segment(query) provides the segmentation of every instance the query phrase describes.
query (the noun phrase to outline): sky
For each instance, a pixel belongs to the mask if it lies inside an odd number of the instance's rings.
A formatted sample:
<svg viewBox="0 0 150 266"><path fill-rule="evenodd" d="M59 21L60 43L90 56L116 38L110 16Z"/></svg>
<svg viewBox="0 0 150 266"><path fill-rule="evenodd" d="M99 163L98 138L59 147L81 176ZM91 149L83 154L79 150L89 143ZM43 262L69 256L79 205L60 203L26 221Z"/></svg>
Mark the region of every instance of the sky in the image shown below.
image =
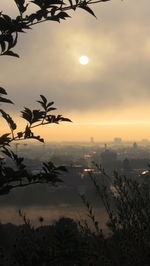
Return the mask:
<svg viewBox="0 0 150 266"><path fill-rule="evenodd" d="M95 141L109 141L116 137L131 141L149 138L150 134L150 119L149 115L150 107L149 101L150 97L150 15L149 17L150 3L148 0L110 0L112 1L99 4L93 6L97 19L82 10L77 10L69 14L73 17L60 23L50 22L36 26L25 34L21 34L16 47L14 50L20 55L20 59L8 57L4 56L0 58L0 86L6 89L11 99L15 102L15 106L7 107L7 109L18 123L20 128L23 126L21 121L19 112L24 106L32 108L37 108L37 102L40 94L45 95L50 101L54 101L59 113L71 119L74 123L64 123L60 125L50 125L46 127L36 129L35 133L40 134L47 141L90 141L90 137L93 136ZM12 0L1 0L1 10L5 13L14 16L17 14L15 5ZM89 62L86 66L79 63L79 57L83 55L89 56Z"/></svg>

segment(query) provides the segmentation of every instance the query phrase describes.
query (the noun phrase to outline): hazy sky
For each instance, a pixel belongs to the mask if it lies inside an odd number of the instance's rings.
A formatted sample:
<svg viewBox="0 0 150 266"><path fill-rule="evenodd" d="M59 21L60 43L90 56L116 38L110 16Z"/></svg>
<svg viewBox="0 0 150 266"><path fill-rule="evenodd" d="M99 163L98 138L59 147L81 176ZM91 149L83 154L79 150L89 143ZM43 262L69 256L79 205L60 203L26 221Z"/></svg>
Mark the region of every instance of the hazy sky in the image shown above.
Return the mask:
<svg viewBox="0 0 150 266"><path fill-rule="evenodd" d="M74 121L73 124L52 125L38 131L44 136L46 140L88 140L92 136L97 140L109 140L119 136L125 139L132 140L136 139L149 138L150 134L150 105L149 103L150 97L150 18L149 14L150 8L150 2L147 0L114 0L93 6L98 19L96 19L82 10L78 10L70 13L72 18L62 22L61 24L53 22L46 23L35 27L26 34L22 34L15 49L20 55L20 59L5 57L0 57L0 85L7 89L9 95L16 105L11 111L16 118L16 113L22 106L37 107L35 103L41 93L51 100L54 100L59 113L69 117ZM1 0L0 9L11 15L16 14L16 10L13 0ZM85 66L79 64L78 58L82 55L87 55L89 58L89 64Z"/></svg>

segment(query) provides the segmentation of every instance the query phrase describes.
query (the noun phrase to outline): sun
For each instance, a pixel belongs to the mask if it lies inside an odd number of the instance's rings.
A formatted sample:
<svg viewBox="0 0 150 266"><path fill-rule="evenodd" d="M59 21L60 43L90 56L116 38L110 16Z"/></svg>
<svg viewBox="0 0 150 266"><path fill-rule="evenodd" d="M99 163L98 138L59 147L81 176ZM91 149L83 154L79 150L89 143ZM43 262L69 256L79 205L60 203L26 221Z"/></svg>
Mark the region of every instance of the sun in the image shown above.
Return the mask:
<svg viewBox="0 0 150 266"><path fill-rule="evenodd" d="M86 56L81 56L79 59L80 64L84 65L88 64L89 60L90 59Z"/></svg>

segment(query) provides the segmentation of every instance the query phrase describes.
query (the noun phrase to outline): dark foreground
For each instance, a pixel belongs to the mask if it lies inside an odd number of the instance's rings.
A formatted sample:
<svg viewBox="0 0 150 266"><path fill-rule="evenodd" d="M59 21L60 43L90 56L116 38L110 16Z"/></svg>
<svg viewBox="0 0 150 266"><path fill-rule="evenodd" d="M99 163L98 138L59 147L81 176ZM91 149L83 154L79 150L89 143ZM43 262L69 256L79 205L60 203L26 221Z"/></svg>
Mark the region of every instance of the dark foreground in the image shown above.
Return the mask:
<svg viewBox="0 0 150 266"><path fill-rule="evenodd" d="M93 208L85 195L81 196L83 202L88 213L88 217L93 225L91 227L86 219L77 222L71 218L61 218L51 225L45 225L42 216L39 220L40 226L35 228L22 212L19 213L24 225L16 226L10 224L0 225L0 266L10 266L14 265L19 266L150 266L150 190L149 185L139 183L134 180L128 179L125 177L120 177L116 172L112 185L106 185L100 186L95 179L91 177L96 190L105 209L107 214L107 226L109 230L109 234L104 234L95 215Z"/></svg>

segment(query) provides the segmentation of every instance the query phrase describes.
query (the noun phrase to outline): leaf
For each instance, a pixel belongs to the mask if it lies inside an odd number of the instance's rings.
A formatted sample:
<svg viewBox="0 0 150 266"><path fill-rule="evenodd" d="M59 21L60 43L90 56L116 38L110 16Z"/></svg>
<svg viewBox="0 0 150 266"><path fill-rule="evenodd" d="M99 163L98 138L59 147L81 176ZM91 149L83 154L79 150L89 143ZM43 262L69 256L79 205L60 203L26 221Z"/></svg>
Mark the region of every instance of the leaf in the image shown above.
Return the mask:
<svg viewBox="0 0 150 266"><path fill-rule="evenodd" d="M47 20L53 21L60 22L60 18L56 15L55 16L49 17L47 17Z"/></svg>
<svg viewBox="0 0 150 266"><path fill-rule="evenodd" d="M56 115L58 116L52 115L47 115L46 117L46 121L48 121L49 123L53 123L60 124L58 123L63 121L66 122L72 122L70 119L62 117L62 115Z"/></svg>
<svg viewBox="0 0 150 266"><path fill-rule="evenodd" d="M73 4L72 0L68 0L70 4L71 8L73 5Z"/></svg>
<svg viewBox="0 0 150 266"><path fill-rule="evenodd" d="M4 98L0 96L0 102L8 103L13 104L13 102L11 100Z"/></svg>
<svg viewBox="0 0 150 266"><path fill-rule="evenodd" d="M13 41L12 48L17 44L18 37L18 33L16 31L16 35Z"/></svg>
<svg viewBox="0 0 150 266"><path fill-rule="evenodd" d="M25 140L26 138L30 138L34 135L33 134L28 126L28 124L25 129L24 138Z"/></svg>
<svg viewBox="0 0 150 266"><path fill-rule="evenodd" d="M68 118L61 117L61 121L68 122L73 122Z"/></svg>
<svg viewBox="0 0 150 266"><path fill-rule="evenodd" d="M38 10L36 13L36 18L39 22L42 18L43 16L44 18L45 14L45 10Z"/></svg>
<svg viewBox="0 0 150 266"><path fill-rule="evenodd" d="M48 0L34 0L30 2L35 3L33 4L37 5L42 9L50 8L51 6L57 4L55 5L61 4L59 5L64 5L64 2L60 0L50 0L52 1Z"/></svg>
<svg viewBox="0 0 150 266"><path fill-rule="evenodd" d="M50 111L48 107L52 106L54 103L55 102L48 102L47 104L47 100L45 96L41 95L40 96L42 100L41 102L41 100L37 101L37 102L41 104L42 108L45 108L43 109L47 112ZM56 108L51 109L54 110L56 110Z"/></svg>
<svg viewBox="0 0 150 266"><path fill-rule="evenodd" d="M19 57L17 54L12 51L9 50L14 47L16 45L18 37L18 33L16 31L15 35L12 33L7 32L5 35L4 35L0 37L4 37L2 39L0 38L1 51L1 55L8 55L12 56Z"/></svg>
<svg viewBox="0 0 150 266"><path fill-rule="evenodd" d="M90 9L87 5L83 4L78 6L80 7L78 8L81 8L85 10L89 13L95 17L96 17L94 13L91 8Z"/></svg>
<svg viewBox="0 0 150 266"><path fill-rule="evenodd" d="M37 122L41 120L45 117L46 113L43 111L37 110L33 110L32 113L32 119L31 124Z"/></svg>
<svg viewBox="0 0 150 266"><path fill-rule="evenodd" d="M19 55L15 53L12 51L7 51L5 52L1 55L6 55L15 57L19 58Z"/></svg>
<svg viewBox="0 0 150 266"><path fill-rule="evenodd" d="M41 9L43 5L42 3L42 0L34 0L30 2L35 3L33 4L38 5Z"/></svg>
<svg viewBox="0 0 150 266"><path fill-rule="evenodd" d="M44 139L39 136L34 136L33 134L32 138L37 140L43 143L44 143Z"/></svg>
<svg viewBox="0 0 150 266"><path fill-rule="evenodd" d="M2 115L2 116L7 122L11 129L11 130L15 130L17 127L17 126L14 122L12 118L11 118L9 114L7 114L4 110L0 109L0 111Z"/></svg>
<svg viewBox="0 0 150 266"><path fill-rule="evenodd" d="M41 101L36 101L41 104L42 108L44 108L46 111L46 105Z"/></svg>
<svg viewBox="0 0 150 266"><path fill-rule="evenodd" d="M1 47L1 52L3 53L4 52L6 48L6 44L5 41L1 41L0 43Z"/></svg>
<svg viewBox="0 0 150 266"><path fill-rule="evenodd" d="M51 10L51 16L53 17L54 16L57 9L57 7L55 5Z"/></svg>
<svg viewBox="0 0 150 266"><path fill-rule="evenodd" d="M24 5L25 4L25 0L14 0L20 12L20 13L24 13L26 10L28 6L28 4Z"/></svg>
<svg viewBox="0 0 150 266"><path fill-rule="evenodd" d="M11 17L10 17L7 15L4 14L2 15L6 22L10 25L11 25L12 21Z"/></svg>
<svg viewBox="0 0 150 266"><path fill-rule="evenodd" d="M49 107L55 103L53 102L49 102L47 105L47 107Z"/></svg>
<svg viewBox="0 0 150 266"><path fill-rule="evenodd" d="M57 109L55 108L51 107L46 110L49 112Z"/></svg>
<svg viewBox="0 0 150 266"><path fill-rule="evenodd" d="M10 133L5 133L7 134L2 134L4 135L0 136L0 145L8 145L11 138L9 137Z"/></svg>
<svg viewBox="0 0 150 266"><path fill-rule="evenodd" d="M21 111L22 115L22 117L26 120L31 124L32 118L32 111L28 108L25 107L23 111Z"/></svg>
<svg viewBox="0 0 150 266"><path fill-rule="evenodd" d="M41 95L40 96L42 99L44 104L45 103L46 105L47 101L47 100L45 96Z"/></svg>
<svg viewBox="0 0 150 266"><path fill-rule="evenodd" d="M49 115L46 117L46 121L48 121L50 123L58 123L58 121L55 115Z"/></svg>
<svg viewBox="0 0 150 266"><path fill-rule="evenodd" d="M16 166L20 169L24 169L25 167L25 165L21 163L25 160L24 159L23 157L18 157L18 155L16 154L12 151L11 150L12 158L15 162Z"/></svg>
<svg viewBox="0 0 150 266"><path fill-rule="evenodd" d="M50 0L49 3L50 1L49 5L60 4L60 5L64 5L65 3L63 1L59 0Z"/></svg>
<svg viewBox="0 0 150 266"><path fill-rule="evenodd" d="M64 19L64 21L66 17L71 17L65 12L61 12L56 15L61 19Z"/></svg>
<svg viewBox="0 0 150 266"><path fill-rule="evenodd" d="M13 36L10 34L6 36L8 37L4 40L8 42L8 46L7 51L11 49L13 45L14 39L13 41Z"/></svg>
<svg viewBox="0 0 150 266"><path fill-rule="evenodd" d="M24 111L21 111L22 115L23 118L27 120L30 124L30 125L41 120L45 117L46 114L45 111L36 110L32 110L32 111L28 108L24 108Z"/></svg>
<svg viewBox="0 0 150 266"><path fill-rule="evenodd" d="M0 94L8 95L7 94L7 93L5 89L1 87L0 88Z"/></svg>
<svg viewBox="0 0 150 266"><path fill-rule="evenodd" d="M12 155L10 151L5 147L4 147L2 151L5 155L12 159Z"/></svg>
<svg viewBox="0 0 150 266"><path fill-rule="evenodd" d="M17 134L18 138L22 138L23 136L23 132L18 132Z"/></svg>

